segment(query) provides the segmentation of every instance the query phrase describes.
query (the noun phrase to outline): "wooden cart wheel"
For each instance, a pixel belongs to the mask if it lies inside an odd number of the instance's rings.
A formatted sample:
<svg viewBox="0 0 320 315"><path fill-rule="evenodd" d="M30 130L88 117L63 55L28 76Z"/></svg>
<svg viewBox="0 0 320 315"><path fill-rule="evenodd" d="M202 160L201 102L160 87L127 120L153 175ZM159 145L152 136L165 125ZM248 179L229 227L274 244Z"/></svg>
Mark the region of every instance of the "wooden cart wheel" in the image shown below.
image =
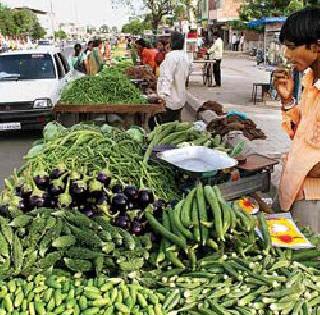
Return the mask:
<svg viewBox="0 0 320 315"><path fill-rule="evenodd" d="M212 87L213 83L213 68L211 64L209 64L207 68L207 79L208 87Z"/></svg>
<svg viewBox="0 0 320 315"><path fill-rule="evenodd" d="M206 86L207 84L207 78L208 80L207 73L207 68L208 68L206 64L204 64L203 67L203 85Z"/></svg>

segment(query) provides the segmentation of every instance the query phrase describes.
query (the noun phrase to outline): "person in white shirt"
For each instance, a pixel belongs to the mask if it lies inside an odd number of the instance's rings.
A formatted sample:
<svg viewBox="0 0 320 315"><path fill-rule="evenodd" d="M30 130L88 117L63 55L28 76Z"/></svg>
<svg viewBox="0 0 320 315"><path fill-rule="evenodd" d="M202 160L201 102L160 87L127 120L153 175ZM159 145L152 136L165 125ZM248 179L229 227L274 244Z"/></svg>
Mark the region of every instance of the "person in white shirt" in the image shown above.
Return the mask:
<svg viewBox="0 0 320 315"><path fill-rule="evenodd" d="M237 39L236 33L234 33L231 38L232 50L232 51L236 51L236 47Z"/></svg>
<svg viewBox="0 0 320 315"><path fill-rule="evenodd" d="M244 34L245 33L241 32L240 37L240 50L243 51L244 49Z"/></svg>
<svg viewBox="0 0 320 315"><path fill-rule="evenodd" d="M217 32L213 34L214 38L214 43L212 46L208 51L209 54L213 54L213 58L216 60L215 69L215 77L216 85L217 87L221 87L221 64L223 53L223 42L219 34Z"/></svg>
<svg viewBox="0 0 320 315"><path fill-rule="evenodd" d="M162 123L173 121L181 119L181 111L185 105L186 99L186 81L188 77L190 64L187 55L184 50L184 46L185 40L182 34L175 32L171 36L171 51L167 53L164 61L160 67L160 76L158 79L157 89L158 95L166 101L166 108L167 110L165 114L161 115L160 119Z"/></svg>

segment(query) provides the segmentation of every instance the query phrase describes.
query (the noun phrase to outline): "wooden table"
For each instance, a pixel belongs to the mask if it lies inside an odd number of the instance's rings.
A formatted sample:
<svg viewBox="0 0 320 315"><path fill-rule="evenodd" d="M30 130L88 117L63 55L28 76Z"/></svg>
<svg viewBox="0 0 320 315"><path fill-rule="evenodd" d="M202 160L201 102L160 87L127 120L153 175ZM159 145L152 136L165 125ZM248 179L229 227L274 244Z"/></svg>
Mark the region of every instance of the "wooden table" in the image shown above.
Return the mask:
<svg viewBox="0 0 320 315"><path fill-rule="evenodd" d="M151 117L157 114L165 112L166 108L164 103L158 104L131 105L124 104L114 105L109 104L103 105L67 105L59 103L54 107L53 112L57 121L61 120L61 115L66 114L74 114L76 117L76 122L85 121L90 119L93 114L106 114L104 115L112 114L123 115L131 118L140 117L141 126L147 130L148 128L148 122Z"/></svg>

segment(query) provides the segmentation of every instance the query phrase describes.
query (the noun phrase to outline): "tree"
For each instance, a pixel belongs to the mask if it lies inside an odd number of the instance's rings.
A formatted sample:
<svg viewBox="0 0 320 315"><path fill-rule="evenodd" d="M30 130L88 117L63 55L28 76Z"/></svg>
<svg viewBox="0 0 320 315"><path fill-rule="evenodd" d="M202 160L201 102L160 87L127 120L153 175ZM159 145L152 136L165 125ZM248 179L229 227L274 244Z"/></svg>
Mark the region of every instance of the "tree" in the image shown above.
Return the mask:
<svg viewBox="0 0 320 315"><path fill-rule="evenodd" d="M9 9L5 6L0 3L0 33L1 31L2 35L8 36L6 35L12 35L16 33L16 27L12 12L13 11Z"/></svg>
<svg viewBox="0 0 320 315"><path fill-rule="evenodd" d="M13 10L13 17L16 28L16 31L14 35L27 35L31 34L33 28L36 22L38 22L37 16L31 11L27 9L21 9L17 10Z"/></svg>
<svg viewBox="0 0 320 315"><path fill-rule="evenodd" d="M44 37L46 34L46 32L43 27L42 27L38 21L36 21L33 27L32 33L31 34L33 39L37 40Z"/></svg>
<svg viewBox="0 0 320 315"><path fill-rule="evenodd" d="M60 38L58 39L62 40L67 38L67 35L65 31L61 30L57 31L56 31L54 35L55 37L56 38Z"/></svg>
<svg viewBox="0 0 320 315"><path fill-rule="evenodd" d="M151 23L146 22L142 22L138 20L133 20L123 26L122 28L122 32L127 33L129 33L133 35L142 35L144 31L150 29L151 27Z"/></svg>
<svg viewBox="0 0 320 315"><path fill-rule="evenodd" d="M177 0L143 0L144 8L149 12L147 13L151 18L151 26L154 32L157 31L159 25L162 21L162 20L167 14L171 14L175 12L174 11L175 5ZM135 0L114 0L115 3L120 6L120 5L130 7Z"/></svg>
<svg viewBox="0 0 320 315"><path fill-rule="evenodd" d="M307 5L316 5L318 0L248 0L245 4L241 6L240 11L240 19L243 21L249 21L254 19L258 19L264 17L270 17L287 16L297 11L303 9Z"/></svg>

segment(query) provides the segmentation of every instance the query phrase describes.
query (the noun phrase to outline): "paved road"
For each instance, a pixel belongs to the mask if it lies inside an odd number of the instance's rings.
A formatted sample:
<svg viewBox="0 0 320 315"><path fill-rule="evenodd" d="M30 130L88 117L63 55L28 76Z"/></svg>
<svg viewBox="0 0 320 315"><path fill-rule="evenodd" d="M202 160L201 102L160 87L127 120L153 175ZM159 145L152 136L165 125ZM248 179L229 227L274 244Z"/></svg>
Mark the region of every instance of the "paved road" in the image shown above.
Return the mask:
<svg viewBox="0 0 320 315"><path fill-rule="evenodd" d="M41 132L37 131L38 132L24 132L4 133L0 133L0 187L2 187L4 182L4 178L10 176L15 168L19 168L23 162L23 157L31 147L32 143L37 139L41 138Z"/></svg>

